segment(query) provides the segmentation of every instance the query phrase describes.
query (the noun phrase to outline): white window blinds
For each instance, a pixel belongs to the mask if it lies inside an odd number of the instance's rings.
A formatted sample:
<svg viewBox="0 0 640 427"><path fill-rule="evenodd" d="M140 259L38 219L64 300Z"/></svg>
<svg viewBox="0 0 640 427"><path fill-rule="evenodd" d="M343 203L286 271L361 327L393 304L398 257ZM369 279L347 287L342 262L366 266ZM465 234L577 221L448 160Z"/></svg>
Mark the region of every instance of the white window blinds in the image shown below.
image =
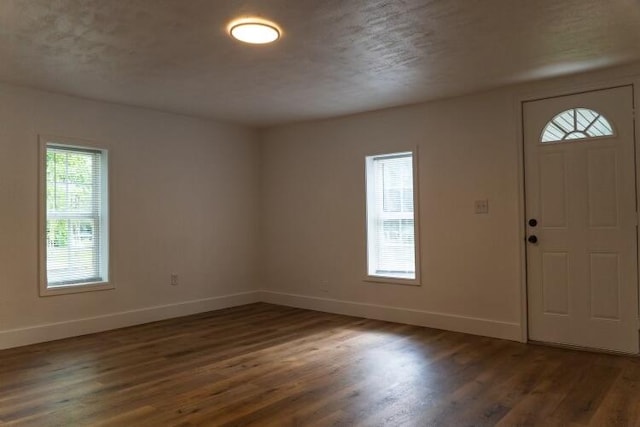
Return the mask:
<svg viewBox="0 0 640 427"><path fill-rule="evenodd" d="M367 157L367 195L368 251L368 275L373 276L388 277L406 279L416 279L416 248L415 241L413 156L411 152L378 156Z"/></svg>
<svg viewBox="0 0 640 427"><path fill-rule="evenodd" d="M48 288L106 282L108 269L107 210L106 154L102 151L69 147L65 147L48 144L46 148L45 168L46 174L46 270Z"/></svg>

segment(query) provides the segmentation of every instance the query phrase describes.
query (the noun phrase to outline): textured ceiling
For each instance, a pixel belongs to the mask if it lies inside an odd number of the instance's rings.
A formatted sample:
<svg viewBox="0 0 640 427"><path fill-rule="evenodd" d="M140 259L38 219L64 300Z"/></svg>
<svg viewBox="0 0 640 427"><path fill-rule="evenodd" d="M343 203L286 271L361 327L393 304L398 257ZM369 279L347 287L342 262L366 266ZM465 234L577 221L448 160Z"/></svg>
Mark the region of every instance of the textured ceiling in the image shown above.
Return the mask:
<svg viewBox="0 0 640 427"><path fill-rule="evenodd" d="M475 91L500 85L600 68L640 60L640 1L634 0L210 0L0 0L0 81L86 97L254 125L263 125L347 114ZM282 41L270 46L246 46L227 37L226 26L232 19L247 15L257 15L277 21L284 30Z"/></svg>

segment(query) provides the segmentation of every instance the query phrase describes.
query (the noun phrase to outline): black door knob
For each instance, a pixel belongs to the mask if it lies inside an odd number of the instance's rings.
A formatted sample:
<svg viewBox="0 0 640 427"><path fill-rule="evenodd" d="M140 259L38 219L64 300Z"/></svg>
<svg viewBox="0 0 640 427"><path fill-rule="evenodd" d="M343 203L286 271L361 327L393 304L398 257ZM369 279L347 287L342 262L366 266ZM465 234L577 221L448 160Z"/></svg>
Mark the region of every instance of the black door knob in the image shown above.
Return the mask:
<svg viewBox="0 0 640 427"><path fill-rule="evenodd" d="M528 242L534 244L538 242L538 240L537 236L533 235L532 235L527 238Z"/></svg>
<svg viewBox="0 0 640 427"><path fill-rule="evenodd" d="M538 223L536 219L530 219L528 222L529 226L534 227L536 227Z"/></svg>

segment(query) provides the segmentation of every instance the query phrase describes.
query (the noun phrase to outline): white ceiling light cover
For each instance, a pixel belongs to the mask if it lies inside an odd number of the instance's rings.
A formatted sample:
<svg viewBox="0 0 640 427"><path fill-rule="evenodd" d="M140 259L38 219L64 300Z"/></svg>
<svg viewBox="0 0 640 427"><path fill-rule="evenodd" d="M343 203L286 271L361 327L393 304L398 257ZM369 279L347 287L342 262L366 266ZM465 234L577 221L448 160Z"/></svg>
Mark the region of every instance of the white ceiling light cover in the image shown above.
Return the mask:
<svg viewBox="0 0 640 427"><path fill-rule="evenodd" d="M267 44L277 41L280 37L281 32L276 24L260 19L247 18L233 23L230 26L230 34L236 39L243 42L253 44Z"/></svg>

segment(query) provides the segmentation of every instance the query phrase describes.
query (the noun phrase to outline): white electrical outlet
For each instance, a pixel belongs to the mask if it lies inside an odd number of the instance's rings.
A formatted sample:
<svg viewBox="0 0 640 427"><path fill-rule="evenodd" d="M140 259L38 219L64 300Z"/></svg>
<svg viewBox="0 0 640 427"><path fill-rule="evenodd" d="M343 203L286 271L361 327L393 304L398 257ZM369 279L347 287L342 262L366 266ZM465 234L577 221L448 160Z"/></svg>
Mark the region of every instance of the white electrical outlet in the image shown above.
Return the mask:
<svg viewBox="0 0 640 427"><path fill-rule="evenodd" d="M483 200L476 200L474 204L474 208L475 214L488 214L489 210L489 204L487 199Z"/></svg>
<svg viewBox="0 0 640 427"><path fill-rule="evenodd" d="M178 284L178 275L176 274L171 274L171 285L173 286L177 286Z"/></svg>

